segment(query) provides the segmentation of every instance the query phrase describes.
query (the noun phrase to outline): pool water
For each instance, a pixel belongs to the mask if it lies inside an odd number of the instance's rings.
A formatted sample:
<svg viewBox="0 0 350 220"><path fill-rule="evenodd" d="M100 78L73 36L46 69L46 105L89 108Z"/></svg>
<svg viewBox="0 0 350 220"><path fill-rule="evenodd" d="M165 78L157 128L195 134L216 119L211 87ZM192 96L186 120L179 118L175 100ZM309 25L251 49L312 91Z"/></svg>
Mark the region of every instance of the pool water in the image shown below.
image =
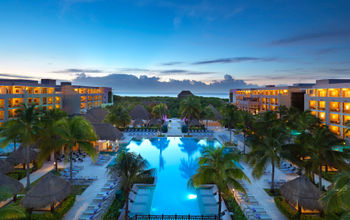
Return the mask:
<svg viewBox="0 0 350 220"><path fill-rule="evenodd" d="M191 176L195 174L197 167L196 159L200 156L200 150L202 147L210 145L216 147L220 146L220 143L216 140L199 139L191 138L170 137L168 138L158 138L138 140L132 140L127 147L128 150L138 153L149 162L152 168L156 168L157 172L156 174L157 180L153 195L152 204L149 212L143 214L174 214L185 215L189 214L194 215L199 215L201 214L198 203L196 191L188 187L187 184Z"/></svg>

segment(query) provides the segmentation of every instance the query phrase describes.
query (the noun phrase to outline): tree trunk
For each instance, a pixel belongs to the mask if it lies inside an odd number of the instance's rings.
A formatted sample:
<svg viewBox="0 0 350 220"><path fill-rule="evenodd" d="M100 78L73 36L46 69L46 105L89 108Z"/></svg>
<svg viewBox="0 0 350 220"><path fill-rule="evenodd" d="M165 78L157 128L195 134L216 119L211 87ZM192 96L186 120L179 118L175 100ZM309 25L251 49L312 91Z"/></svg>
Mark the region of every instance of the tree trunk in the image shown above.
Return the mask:
<svg viewBox="0 0 350 220"><path fill-rule="evenodd" d="M321 192L322 190L322 164L319 169L319 188Z"/></svg>
<svg viewBox="0 0 350 220"><path fill-rule="evenodd" d="M17 151L16 150L16 142L15 138L13 142L14 144L14 148L13 152Z"/></svg>
<svg viewBox="0 0 350 220"><path fill-rule="evenodd" d="M70 159L70 180L72 183L72 168L73 164L72 159L72 150L69 155Z"/></svg>
<svg viewBox="0 0 350 220"><path fill-rule="evenodd" d="M129 209L128 211L129 207L129 192L126 192L126 201L124 217L125 220L128 220L128 213Z"/></svg>
<svg viewBox="0 0 350 220"><path fill-rule="evenodd" d="M232 131L229 127L230 137L230 145L232 142L232 133L231 135Z"/></svg>
<svg viewBox="0 0 350 220"><path fill-rule="evenodd" d="M220 220L221 218L221 205L222 201L221 196L221 191L219 188L218 193L218 198L219 202L218 209L218 219Z"/></svg>
<svg viewBox="0 0 350 220"><path fill-rule="evenodd" d="M244 132L243 138L244 136L244 140L243 145L244 143L243 150L243 154L245 154L246 140L246 135Z"/></svg>
<svg viewBox="0 0 350 220"><path fill-rule="evenodd" d="M58 172L58 163L56 162L58 162L56 153L54 153L55 169L55 171Z"/></svg>
<svg viewBox="0 0 350 220"><path fill-rule="evenodd" d="M271 190L270 188L271 193L274 193L274 182L275 168L274 161L272 161L272 167L271 182Z"/></svg>
<svg viewBox="0 0 350 220"><path fill-rule="evenodd" d="M29 190L30 188L30 168L29 153L29 146L24 147L26 148L26 171L27 177L26 175L27 181L26 189Z"/></svg>

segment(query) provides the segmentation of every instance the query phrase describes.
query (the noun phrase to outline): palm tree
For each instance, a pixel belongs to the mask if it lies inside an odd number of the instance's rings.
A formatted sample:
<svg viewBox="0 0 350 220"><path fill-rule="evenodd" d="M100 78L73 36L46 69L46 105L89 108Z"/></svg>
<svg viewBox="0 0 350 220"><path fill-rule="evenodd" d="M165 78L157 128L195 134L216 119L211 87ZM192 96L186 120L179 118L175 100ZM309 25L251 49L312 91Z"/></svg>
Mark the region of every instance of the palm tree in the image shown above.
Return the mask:
<svg viewBox="0 0 350 220"><path fill-rule="evenodd" d="M249 181L248 177L244 173L237 165L240 159L241 155L237 153L225 153L225 148L224 146L216 148L211 146L208 146L203 149L201 156L198 161L199 167L196 174L189 180L188 185L197 187L204 184L216 184L218 191L219 204L218 211L218 219L220 219L221 213L221 207L222 199L221 195L229 193L229 186L231 186L237 190L245 193L245 191L241 184L237 181L243 179Z"/></svg>
<svg viewBox="0 0 350 220"><path fill-rule="evenodd" d="M324 206L324 210L327 216L331 217L333 219L350 219L350 171L343 171L336 176L333 183L328 191L321 197L320 201Z"/></svg>
<svg viewBox="0 0 350 220"><path fill-rule="evenodd" d="M30 106L23 104L20 110L17 111L17 118L15 119L6 121L3 126L1 130L1 134L4 139L1 144L1 147L7 146L14 138L14 137L18 137L23 147L25 147L27 156L26 165L26 175L27 181L26 188L29 189L30 187L30 171L29 150L30 146L35 145L38 137L40 112L34 105Z"/></svg>
<svg viewBox="0 0 350 220"><path fill-rule="evenodd" d="M60 137L59 130L57 127L57 122L63 118L64 118L68 115L62 110L58 109L49 110L44 112L42 117L41 117L38 135L38 147L40 148L40 152L38 158L39 163L43 163L46 159L48 157L53 153L55 164L55 170L58 171L57 157L56 152L61 150L63 144Z"/></svg>
<svg viewBox="0 0 350 220"><path fill-rule="evenodd" d="M152 113L153 117L158 118L162 120L163 120L164 116L166 116L167 112L167 105L163 103L159 103L161 104L155 105L152 109Z"/></svg>
<svg viewBox="0 0 350 220"><path fill-rule="evenodd" d="M249 164L253 169L252 173L253 177L258 178L262 176L264 171L268 165L271 165L272 172L271 173L271 192L274 193L274 189L275 167L280 165L280 154L284 146L290 138L289 133L286 128L286 126L282 120L277 118L277 112L268 111L260 114L257 120L254 125L254 129L252 134L249 140L250 151L247 155L246 159Z"/></svg>
<svg viewBox="0 0 350 220"><path fill-rule="evenodd" d="M143 182L153 177L156 169L147 169L149 166L148 162L139 155L134 154L136 153L130 152L122 151L116 159L116 163L108 168L110 175L119 177L120 185L124 195L124 198L126 198L125 215L124 214L125 220L129 219L128 218L128 214L129 210L128 203L129 205L129 195L131 191L134 184L137 183Z"/></svg>
<svg viewBox="0 0 350 220"><path fill-rule="evenodd" d="M232 143L232 129L236 127L238 120L237 111L238 113L238 108L234 105L230 104L226 104L221 110L222 119L221 120L221 124L229 129L230 135L230 143Z"/></svg>
<svg viewBox="0 0 350 220"><path fill-rule="evenodd" d="M120 105L113 105L112 108L110 108L109 112L106 117L104 121L108 122L114 126L120 128L122 127L125 128L127 124L131 123L131 119L128 113L127 109L125 109L122 105L118 104Z"/></svg>
<svg viewBox="0 0 350 220"><path fill-rule="evenodd" d="M200 117L202 119L206 120L206 125L208 128L208 122L209 120L213 120L215 119L215 115L211 107L209 106L208 106L203 109L205 110L201 112Z"/></svg>
<svg viewBox="0 0 350 220"><path fill-rule="evenodd" d="M246 140L248 136L249 135L251 134L253 127L254 120L254 116L250 113L246 111L237 111L238 121L236 125L236 131L240 133L241 131L243 134L243 146L244 146L243 150L243 154L245 154Z"/></svg>
<svg viewBox="0 0 350 220"><path fill-rule="evenodd" d="M200 100L196 97L192 95L189 96L181 101L180 105L180 109L181 117L185 118L186 120L186 122L188 122L194 119L199 119L201 111L201 107Z"/></svg>
<svg viewBox="0 0 350 220"><path fill-rule="evenodd" d="M95 132L89 122L80 116L76 116L70 119L64 118L57 122L57 131L60 136L60 141L65 148L65 153L67 157L70 161L70 179L72 182L72 157L74 149L77 148L81 149L87 153L94 160L96 155L96 151L93 146L93 142L97 139Z"/></svg>

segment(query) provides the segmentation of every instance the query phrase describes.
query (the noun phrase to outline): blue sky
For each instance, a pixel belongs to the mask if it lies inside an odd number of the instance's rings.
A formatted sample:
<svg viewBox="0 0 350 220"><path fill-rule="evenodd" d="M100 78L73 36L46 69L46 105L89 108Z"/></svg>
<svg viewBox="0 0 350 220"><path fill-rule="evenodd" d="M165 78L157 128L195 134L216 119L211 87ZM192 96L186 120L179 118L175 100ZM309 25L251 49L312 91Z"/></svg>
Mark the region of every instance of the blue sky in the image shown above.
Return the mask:
<svg viewBox="0 0 350 220"><path fill-rule="evenodd" d="M199 1L108 0L1 0L0 8L0 77L54 78L65 80L76 80L84 78L112 79L110 75L123 76L136 76L135 80L139 80L141 75L161 82L174 80L178 83L184 80L191 80L203 82L207 84L224 80L224 75L230 75L234 84L238 79L242 86L249 84L288 84L298 82L313 82L317 79L328 78L350 78L350 1L325 1L321 0L309 1L289 1L285 0L265 1L235 1L231 0Z"/></svg>

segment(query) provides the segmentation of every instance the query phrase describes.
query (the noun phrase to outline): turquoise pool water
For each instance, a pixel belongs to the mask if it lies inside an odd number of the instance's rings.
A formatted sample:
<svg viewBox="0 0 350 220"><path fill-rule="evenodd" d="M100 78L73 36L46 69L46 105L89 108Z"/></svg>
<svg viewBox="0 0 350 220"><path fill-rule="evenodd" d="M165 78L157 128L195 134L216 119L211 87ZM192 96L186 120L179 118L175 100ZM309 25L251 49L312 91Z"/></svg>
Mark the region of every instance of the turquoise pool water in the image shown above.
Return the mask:
<svg viewBox="0 0 350 220"><path fill-rule="evenodd" d="M196 215L201 215L197 199L197 195L195 190L188 188L187 183L189 179L195 172L197 168L197 164L196 160L200 155L200 150L202 147L210 145L216 147L220 146L220 143L216 140L211 140L211 141L204 139L199 140L194 138L187 138L172 137L168 138L160 138L137 140L132 140L127 147L130 151L138 153L148 161L151 167L157 169L157 180L152 202L150 213L143 213L146 214L176 214L183 215L187 214Z"/></svg>

